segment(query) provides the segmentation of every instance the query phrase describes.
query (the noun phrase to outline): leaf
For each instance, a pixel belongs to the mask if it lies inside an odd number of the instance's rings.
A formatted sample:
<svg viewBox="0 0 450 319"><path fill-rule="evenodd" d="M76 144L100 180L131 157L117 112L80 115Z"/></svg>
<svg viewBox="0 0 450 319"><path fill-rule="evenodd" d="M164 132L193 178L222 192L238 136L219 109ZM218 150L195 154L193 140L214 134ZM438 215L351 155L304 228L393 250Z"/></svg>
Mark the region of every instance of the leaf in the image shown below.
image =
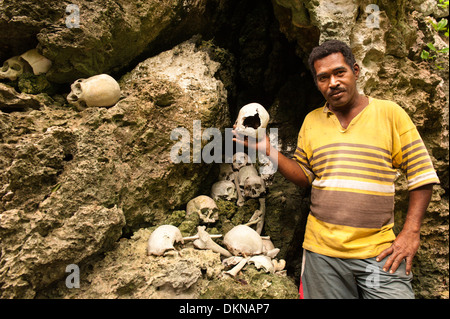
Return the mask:
<svg viewBox="0 0 450 319"><path fill-rule="evenodd" d="M420 56L423 60L427 60L429 56L429 52L424 50L420 53L422 54Z"/></svg>
<svg viewBox="0 0 450 319"><path fill-rule="evenodd" d="M449 47L447 47L442 49L438 52L443 53L448 53L449 51Z"/></svg>
<svg viewBox="0 0 450 319"><path fill-rule="evenodd" d="M430 22L433 27L437 32L438 30L438 25L432 21L430 19Z"/></svg>
<svg viewBox="0 0 450 319"><path fill-rule="evenodd" d="M61 186L61 183L58 183L52 190L51 192L53 193L57 191Z"/></svg>
<svg viewBox="0 0 450 319"><path fill-rule="evenodd" d="M439 0L439 4L437 4L437 6L445 9L446 8L449 6L449 1L447 1Z"/></svg>
<svg viewBox="0 0 450 319"><path fill-rule="evenodd" d="M433 43L429 43L427 44L428 48L429 48L433 51L437 51L437 50L434 45Z"/></svg>
<svg viewBox="0 0 450 319"><path fill-rule="evenodd" d="M438 22L437 27L438 31L446 30L445 29L446 25L447 27L448 21L447 19L442 19Z"/></svg>

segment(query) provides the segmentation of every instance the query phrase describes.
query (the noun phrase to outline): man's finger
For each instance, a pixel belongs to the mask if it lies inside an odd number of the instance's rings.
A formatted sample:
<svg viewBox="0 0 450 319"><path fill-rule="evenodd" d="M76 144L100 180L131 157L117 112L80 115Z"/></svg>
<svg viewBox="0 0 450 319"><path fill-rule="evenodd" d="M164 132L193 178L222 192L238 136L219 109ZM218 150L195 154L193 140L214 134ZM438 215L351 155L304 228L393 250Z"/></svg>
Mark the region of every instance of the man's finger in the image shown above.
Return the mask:
<svg viewBox="0 0 450 319"><path fill-rule="evenodd" d="M395 259L394 259L389 271L390 273L394 273L400 265L401 263L404 259L405 258L404 255L400 254L398 254Z"/></svg>
<svg viewBox="0 0 450 319"><path fill-rule="evenodd" d="M245 135L238 132L234 130L230 131L232 132L234 136L232 140L237 143L238 143L247 147L248 145L248 143L246 139L245 140Z"/></svg>
<svg viewBox="0 0 450 319"><path fill-rule="evenodd" d="M232 140L237 143L242 145L247 146L247 142L241 139L237 139L235 136Z"/></svg>
<svg viewBox="0 0 450 319"><path fill-rule="evenodd" d="M383 260L386 256L390 255L393 251L393 247L392 246L388 248L383 251L377 256L376 261L379 262Z"/></svg>
<svg viewBox="0 0 450 319"><path fill-rule="evenodd" d="M386 261L383 267L383 271L388 272L392 265L394 261L397 257L400 254L393 249L393 251L389 257Z"/></svg>
<svg viewBox="0 0 450 319"><path fill-rule="evenodd" d="M406 260L406 275L409 275L411 270L413 261L413 257L407 257Z"/></svg>

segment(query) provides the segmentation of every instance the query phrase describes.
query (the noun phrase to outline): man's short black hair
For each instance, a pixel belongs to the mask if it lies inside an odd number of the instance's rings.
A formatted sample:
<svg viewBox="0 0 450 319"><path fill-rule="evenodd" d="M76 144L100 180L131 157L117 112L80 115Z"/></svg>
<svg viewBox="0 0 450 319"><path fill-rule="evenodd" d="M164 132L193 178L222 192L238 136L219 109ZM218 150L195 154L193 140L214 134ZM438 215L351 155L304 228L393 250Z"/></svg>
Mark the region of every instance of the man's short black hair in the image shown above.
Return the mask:
<svg viewBox="0 0 450 319"><path fill-rule="evenodd" d="M316 80L316 72L314 66L314 61L324 58L329 55L335 53L341 53L344 57L345 61L350 67L354 73L353 67L356 61L352 52L349 46L345 43L341 41L337 40L328 40L319 46L315 47L312 51L309 56L308 62L315 82Z"/></svg>

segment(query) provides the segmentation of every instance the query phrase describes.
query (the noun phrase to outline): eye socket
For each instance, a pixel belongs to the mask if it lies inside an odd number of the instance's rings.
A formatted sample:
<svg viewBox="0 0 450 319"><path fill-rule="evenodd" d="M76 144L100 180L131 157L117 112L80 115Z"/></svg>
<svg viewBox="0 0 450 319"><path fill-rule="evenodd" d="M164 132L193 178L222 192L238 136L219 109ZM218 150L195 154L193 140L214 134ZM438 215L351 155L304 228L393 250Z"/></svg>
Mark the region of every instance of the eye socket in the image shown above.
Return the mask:
<svg viewBox="0 0 450 319"><path fill-rule="evenodd" d="M17 63L13 63L10 67L12 70L16 71L20 71L22 70L22 66L21 65Z"/></svg>
<svg viewBox="0 0 450 319"><path fill-rule="evenodd" d="M80 82L76 82L73 87L73 89L74 93L78 95L79 93L80 95L82 91Z"/></svg>

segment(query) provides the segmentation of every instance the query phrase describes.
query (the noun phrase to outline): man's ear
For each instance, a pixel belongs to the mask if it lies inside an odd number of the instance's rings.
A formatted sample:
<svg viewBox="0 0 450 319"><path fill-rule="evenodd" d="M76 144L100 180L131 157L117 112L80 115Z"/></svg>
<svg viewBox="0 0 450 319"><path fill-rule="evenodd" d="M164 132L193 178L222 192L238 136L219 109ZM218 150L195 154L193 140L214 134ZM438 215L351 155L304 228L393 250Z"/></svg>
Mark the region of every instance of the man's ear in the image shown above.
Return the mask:
<svg viewBox="0 0 450 319"><path fill-rule="evenodd" d="M354 63L353 68L353 72L355 75L356 79L358 79L360 71L360 68L358 64L356 63Z"/></svg>

